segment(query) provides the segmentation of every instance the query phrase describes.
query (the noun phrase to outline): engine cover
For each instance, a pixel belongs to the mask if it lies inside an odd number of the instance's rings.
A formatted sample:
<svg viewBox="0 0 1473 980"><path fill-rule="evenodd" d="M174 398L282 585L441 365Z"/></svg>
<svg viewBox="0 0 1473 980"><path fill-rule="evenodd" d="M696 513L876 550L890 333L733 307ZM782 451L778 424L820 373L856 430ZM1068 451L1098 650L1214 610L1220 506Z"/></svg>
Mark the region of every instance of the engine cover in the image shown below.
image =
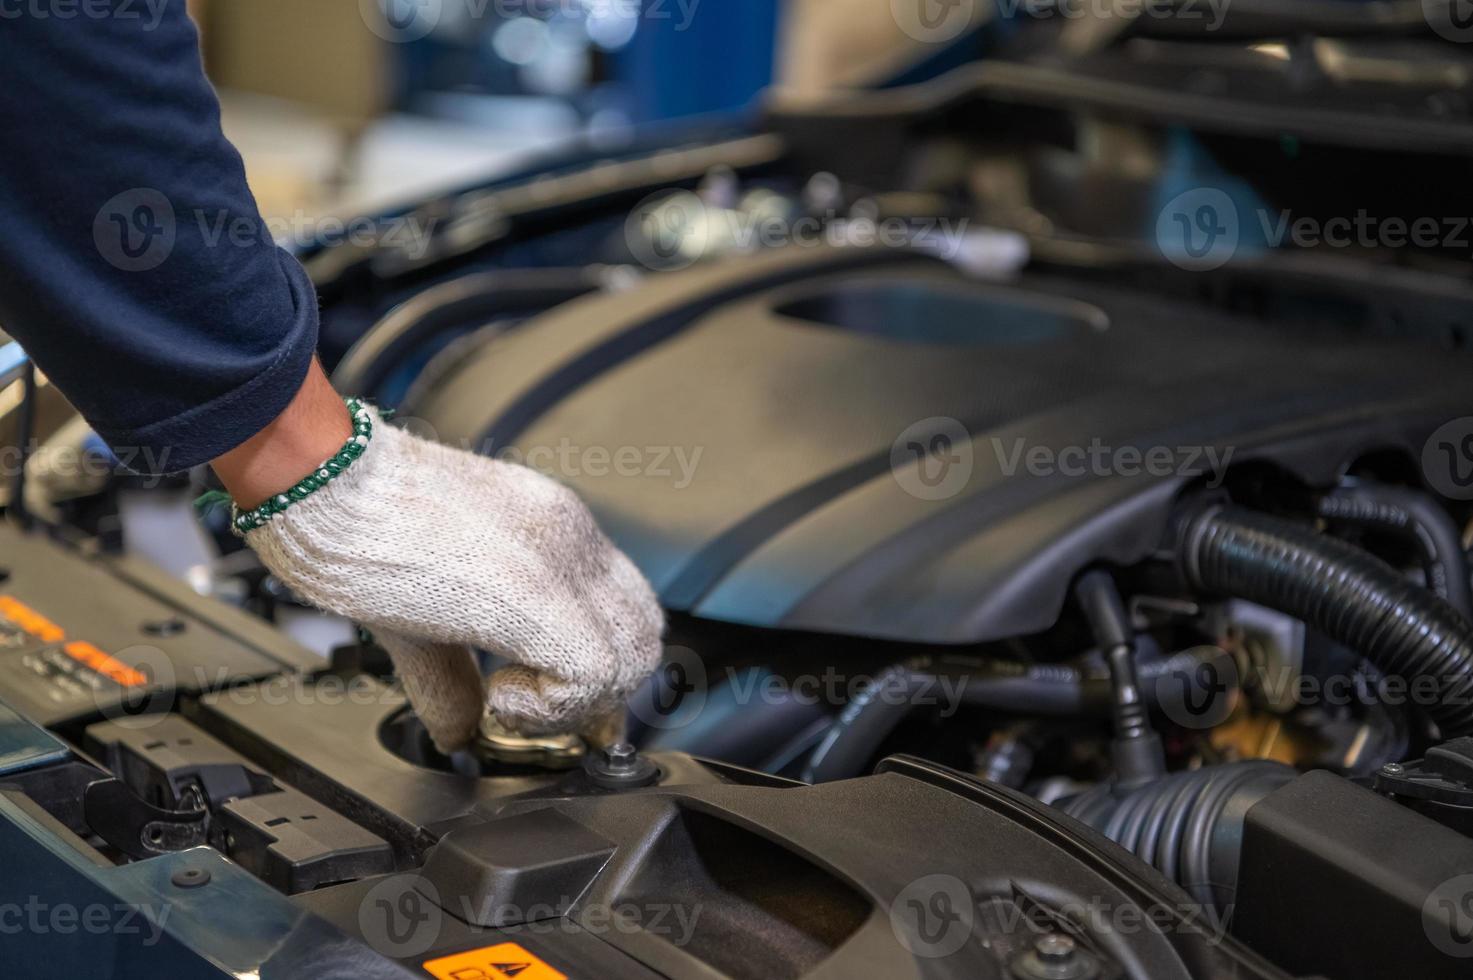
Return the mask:
<svg viewBox="0 0 1473 980"><path fill-rule="evenodd" d="M1395 448L1418 460L1429 433L1448 419L1473 412L1473 362L1430 345L1256 321L1129 291L1036 276L1006 285L978 284L936 260L885 250L787 249L652 278L630 291L574 301L488 342L440 375L410 407L441 440L527 460L568 482L588 501L616 542L636 559L669 607L724 621L922 642L967 643L1036 632L1055 623L1071 577L1089 562L1137 562L1160 544L1170 504L1186 483L1219 479L1225 466L1269 461L1312 483L1329 483L1362 452Z"/></svg>

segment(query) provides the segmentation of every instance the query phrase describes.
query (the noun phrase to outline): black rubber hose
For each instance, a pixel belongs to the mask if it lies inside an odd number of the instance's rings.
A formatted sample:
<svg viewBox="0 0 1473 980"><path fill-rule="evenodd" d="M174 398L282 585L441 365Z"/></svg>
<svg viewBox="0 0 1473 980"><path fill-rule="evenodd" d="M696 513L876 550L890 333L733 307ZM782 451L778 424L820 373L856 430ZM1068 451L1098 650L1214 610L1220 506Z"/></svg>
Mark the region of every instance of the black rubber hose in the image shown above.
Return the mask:
<svg viewBox="0 0 1473 980"><path fill-rule="evenodd" d="M1085 674L1069 665L1026 665L969 658L921 658L886 668L848 704L808 760L802 775L807 782L822 782L862 775L887 738L917 709L935 707L955 709L954 701L964 705L1020 713L1065 717L1109 715L1114 704L1110 677ZM1195 669L1201 658L1197 653L1187 652L1145 661L1138 666L1142 692L1149 706L1157 688L1155 681L1162 675Z"/></svg>
<svg viewBox="0 0 1473 980"><path fill-rule="evenodd" d="M1060 804L1060 808L1126 848L1184 888L1216 919L1232 910L1246 813L1251 806L1298 776L1295 769L1279 763L1257 760L1175 773L1125 793L1114 784L1104 784Z"/></svg>
<svg viewBox="0 0 1473 980"><path fill-rule="evenodd" d="M1136 634L1118 589L1109 573L1101 569L1093 569L1081 575L1075 586L1076 598L1089 623L1096 642L1104 653L1109 670L1112 689L1112 718L1114 729L1112 755L1118 780L1127 783L1148 782L1166 772L1162 743L1151 725L1136 663Z"/></svg>
<svg viewBox="0 0 1473 980"><path fill-rule="evenodd" d="M1321 516L1328 520L1384 530L1412 542L1419 552L1428 587L1445 599L1466 619L1473 623L1473 589L1470 585L1469 568L1458 528L1448 513L1426 494L1411 488L1372 483L1356 482L1339 488L1321 498L1318 508Z"/></svg>
<svg viewBox="0 0 1473 980"><path fill-rule="evenodd" d="M1447 738L1473 733L1473 627L1446 601L1405 578L1387 564L1349 543L1324 535L1300 523L1236 507L1206 508L1185 519L1178 540L1178 555L1189 584L1201 591L1246 599L1296 617L1369 660L1384 674L1407 680L1425 679L1431 695L1425 708Z"/></svg>

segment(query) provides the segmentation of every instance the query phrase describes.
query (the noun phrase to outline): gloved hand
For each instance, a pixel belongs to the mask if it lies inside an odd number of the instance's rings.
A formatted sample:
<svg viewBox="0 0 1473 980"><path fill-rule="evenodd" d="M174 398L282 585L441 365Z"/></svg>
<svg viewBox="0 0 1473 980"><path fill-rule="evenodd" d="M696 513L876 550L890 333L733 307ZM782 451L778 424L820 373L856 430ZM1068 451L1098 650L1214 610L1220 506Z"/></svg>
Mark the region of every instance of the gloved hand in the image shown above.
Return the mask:
<svg viewBox="0 0 1473 980"><path fill-rule="evenodd" d="M485 706L510 730L530 735L578 731L600 745L616 738L623 722L623 701L660 662L663 615L651 588L632 562L609 541L575 492L527 467L494 460L413 436L376 418L370 443L362 455L328 484L245 536L268 569L305 601L367 626L389 653L412 703L438 748L448 752L473 739ZM492 675L484 690L470 647L486 649L513 662Z"/></svg>

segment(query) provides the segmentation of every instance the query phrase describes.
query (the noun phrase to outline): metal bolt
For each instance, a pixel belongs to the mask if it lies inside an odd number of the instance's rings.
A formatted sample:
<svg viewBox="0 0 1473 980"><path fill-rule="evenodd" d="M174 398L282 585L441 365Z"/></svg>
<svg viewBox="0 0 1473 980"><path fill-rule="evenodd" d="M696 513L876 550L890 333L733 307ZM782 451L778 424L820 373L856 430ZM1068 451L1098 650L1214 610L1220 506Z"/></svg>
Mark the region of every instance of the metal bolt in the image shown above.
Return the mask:
<svg viewBox="0 0 1473 980"><path fill-rule="evenodd" d="M1053 932L1035 938L1033 945L1012 962L1012 974L1019 980L1099 980L1102 974L1102 964L1088 952L1081 948L1073 937L1063 933Z"/></svg>
<svg viewBox="0 0 1473 980"><path fill-rule="evenodd" d="M1387 763L1382 768L1382 772L1387 775L1400 775L1404 770L1404 765L1397 763Z"/></svg>
<svg viewBox="0 0 1473 980"><path fill-rule="evenodd" d="M603 749L602 753L604 762L612 770L625 770L634 766L638 758L637 748L628 743L616 743Z"/></svg>
<svg viewBox="0 0 1473 980"><path fill-rule="evenodd" d="M626 743L616 743L591 754L585 760L584 770L597 784L606 788L633 788L650 784L658 779L660 770L650 759L643 757L633 745Z"/></svg>
<svg viewBox="0 0 1473 980"><path fill-rule="evenodd" d="M1070 936L1054 933L1039 937L1034 946L1034 951L1040 961L1049 965L1061 965L1070 962L1076 954L1077 949L1075 941Z"/></svg>

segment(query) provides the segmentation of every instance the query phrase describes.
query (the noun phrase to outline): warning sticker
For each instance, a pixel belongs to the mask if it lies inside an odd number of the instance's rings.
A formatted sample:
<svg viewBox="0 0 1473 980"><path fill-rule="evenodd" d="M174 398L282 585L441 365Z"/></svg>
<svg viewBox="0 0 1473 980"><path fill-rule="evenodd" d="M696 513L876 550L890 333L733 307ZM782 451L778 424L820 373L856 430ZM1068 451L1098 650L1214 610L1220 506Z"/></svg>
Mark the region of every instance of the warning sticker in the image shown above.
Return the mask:
<svg viewBox="0 0 1473 980"><path fill-rule="evenodd" d="M554 969L516 943L504 943L427 961L422 967L438 980L568 980L564 974Z"/></svg>

